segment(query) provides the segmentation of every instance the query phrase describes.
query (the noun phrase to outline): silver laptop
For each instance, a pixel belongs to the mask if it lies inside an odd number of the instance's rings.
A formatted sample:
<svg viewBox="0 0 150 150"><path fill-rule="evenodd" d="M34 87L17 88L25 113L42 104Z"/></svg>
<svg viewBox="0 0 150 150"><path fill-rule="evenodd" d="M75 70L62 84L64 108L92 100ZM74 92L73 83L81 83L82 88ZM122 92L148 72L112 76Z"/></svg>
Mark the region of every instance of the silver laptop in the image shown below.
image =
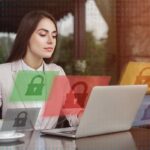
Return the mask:
<svg viewBox="0 0 150 150"><path fill-rule="evenodd" d="M44 134L54 135L61 136L76 138L84 137L102 134L110 133L128 130L131 128L135 117L141 103L148 87L146 86L148 85L118 85L114 86L97 86L92 89L89 99L83 114L81 118L80 117L80 122L78 127L77 129L73 128L56 129L46 130L40 131Z"/></svg>

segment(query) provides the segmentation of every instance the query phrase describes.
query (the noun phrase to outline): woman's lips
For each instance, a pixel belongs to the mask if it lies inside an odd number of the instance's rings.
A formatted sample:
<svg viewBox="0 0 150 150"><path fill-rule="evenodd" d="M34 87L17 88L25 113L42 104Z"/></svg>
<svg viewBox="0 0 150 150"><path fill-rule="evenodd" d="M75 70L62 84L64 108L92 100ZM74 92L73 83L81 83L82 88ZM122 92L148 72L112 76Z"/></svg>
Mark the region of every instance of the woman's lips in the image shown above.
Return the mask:
<svg viewBox="0 0 150 150"><path fill-rule="evenodd" d="M47 48L43 48L47 51L52 52L53 50L53 48L49 47Z"/></svg>

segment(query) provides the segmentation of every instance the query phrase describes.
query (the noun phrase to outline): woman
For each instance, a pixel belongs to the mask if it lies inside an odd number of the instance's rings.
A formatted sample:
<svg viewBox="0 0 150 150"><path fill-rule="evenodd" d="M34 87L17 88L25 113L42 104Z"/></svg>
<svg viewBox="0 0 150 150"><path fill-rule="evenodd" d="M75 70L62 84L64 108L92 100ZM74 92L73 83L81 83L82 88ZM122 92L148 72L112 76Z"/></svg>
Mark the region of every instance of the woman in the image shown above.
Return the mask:
<svg viewBox="0 0 150 150"><path fill-rule="evenodd" d="M22 70L45 71L58 71L59 75L65 75L63 69L59 66L53 63L50 63L51 59L56 47L57 41L57 35L58 33L56 24L55 20L48 12L42 11L32 11L25 15L20 24L15 41L14 42L11 53L8 59L7 63L3 64L0 65L0 82L1 92L0 96L2 104L2 111L3 116L5 115L6 111L9 106L8 99L9 95L10 95L14 80L13 77L18 71ZM35 126L35 128L39 129L40 128L54 128L56 125L58 118L59 117L56 117L46 118L44 122L43 119L40 114L38 117L38 122ZM78 120L73 117L68 118L70 124L74 126L78 124ZM43 109L43 104L34 104L34 106L32 105L34 107L39 106ZM13 108L14 107L21 107L21 105L17 106L14 104ZM24 107L23 105L22 103L22 107ZM27 106L25 107L29 107L31 106Z"/></svg>

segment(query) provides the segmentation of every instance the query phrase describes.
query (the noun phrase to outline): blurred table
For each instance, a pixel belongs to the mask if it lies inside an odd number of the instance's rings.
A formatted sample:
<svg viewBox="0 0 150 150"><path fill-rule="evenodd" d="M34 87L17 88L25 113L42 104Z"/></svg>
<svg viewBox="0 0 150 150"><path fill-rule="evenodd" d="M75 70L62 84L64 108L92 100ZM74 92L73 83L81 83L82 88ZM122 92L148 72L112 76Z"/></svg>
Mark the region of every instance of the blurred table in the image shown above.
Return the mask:
<svg viewBox="0 0 150 150"><path fill-rule="evenodd" d="M104 135L83 138L75 140L76 139L63 138L51 136L41 135L41 133L37 131L31 132L26 132L26 134L25 138L20 141L9 143L0 143L0 150L2 149L6 150L77 150L75 149L82 150L149 150L150 148L150 129L139 128L135 128L127 132L122 132Z"/></svg>

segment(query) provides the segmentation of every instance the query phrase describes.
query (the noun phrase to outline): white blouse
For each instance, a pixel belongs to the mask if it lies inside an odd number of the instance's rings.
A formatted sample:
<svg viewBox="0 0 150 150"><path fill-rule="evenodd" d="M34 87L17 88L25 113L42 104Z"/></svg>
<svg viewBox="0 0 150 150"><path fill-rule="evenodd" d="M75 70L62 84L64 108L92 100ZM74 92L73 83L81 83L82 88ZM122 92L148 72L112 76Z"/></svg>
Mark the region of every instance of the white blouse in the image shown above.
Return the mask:
<svg viewBox="0 0 150 150"><path fill-rule="evenodd" d="M39 101L35 103L35 102L25 104L27 103L21 104L23 103L21 103L13 105L9 104L5 95L9 95L7 94L11 91L10 86L6 87L5 86L7 85L4 85L5 83L6 82L3 82L4 75L0 75L0 103L1 105L3 101L3 117L6 112L7 108L24 108L24 107L28 108L35 107L39 107L41 108L39 113L38 116L37 120L35 124L35 128L36 130L41 129L48 129L55 128L57 123L58 118L57 116L49 117L44 117L43 119L43 113L45 104L44 101ZM27 65L23 60L20 60L16 62L15 67L17 67L21 70L26 70L39 71L43 71L44 69L47 71L59 71L59 75L65 75L65 74L62 68L53 63L48 65L43 62L43 64L37 69L36 70ZM71 126L77 126L79 122L79 121L76 115L66 115L67 119L69 122ZM12 63L8 63L6 64L0 65L0 73L1 73L2 69L4 74L5 71L7 71L6 74L10 72L11 72L13 61ZM13 84L12 78L9 74L10 77L7 78L9 78L7 86L8 84L10 84L11 81Z"/></svg>

